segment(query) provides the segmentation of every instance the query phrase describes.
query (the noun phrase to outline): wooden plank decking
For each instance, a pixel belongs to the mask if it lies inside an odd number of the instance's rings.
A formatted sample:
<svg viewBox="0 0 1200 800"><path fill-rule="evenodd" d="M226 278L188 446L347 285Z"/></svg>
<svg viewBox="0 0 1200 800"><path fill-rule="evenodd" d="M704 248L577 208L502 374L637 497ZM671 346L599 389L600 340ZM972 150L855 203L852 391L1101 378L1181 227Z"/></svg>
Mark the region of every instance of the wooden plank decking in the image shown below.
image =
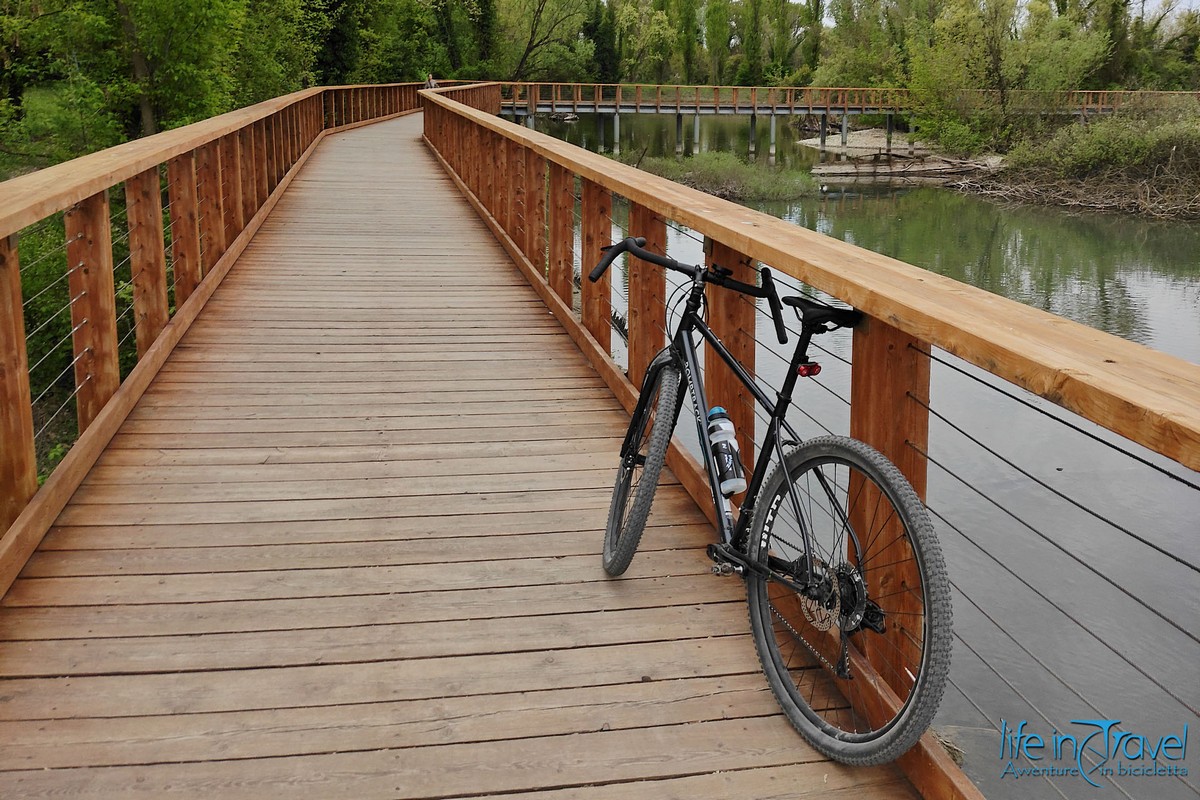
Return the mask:
<svg viewBox="0 0 1200 800"><path fill-rule="evenodd" d="M505 795L542 798L804 797L910 798L914 791L895 768L850 770L818 759L781 718L758 670L739 582L707 576L707 524L679 486L663 487L643 547L625 580L605 579L598 554L624 413L419 142L420 118L416 115L333 136L324 142L152 385L3 601L0 620L0 797L417 798Z"/></svg>

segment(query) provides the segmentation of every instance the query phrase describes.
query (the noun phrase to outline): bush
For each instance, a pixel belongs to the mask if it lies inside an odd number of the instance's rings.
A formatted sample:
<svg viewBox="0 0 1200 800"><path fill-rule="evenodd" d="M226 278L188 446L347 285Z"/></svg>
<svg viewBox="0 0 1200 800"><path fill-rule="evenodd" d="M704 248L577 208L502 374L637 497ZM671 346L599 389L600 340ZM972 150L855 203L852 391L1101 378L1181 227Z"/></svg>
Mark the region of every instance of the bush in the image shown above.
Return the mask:
<svg viewBox="0 0 1200 800"><path fill-rule="evenodd" d="M1013 169L1045 171L1064 178L1083 178L1114 170L1150 175L1164 170L1200 176L1200 101L1193 100L1158 109L1130 108L1086 124L1073 124L1060 129L1047 141L1027 141L1012 150L1008 158Z"/></svg>

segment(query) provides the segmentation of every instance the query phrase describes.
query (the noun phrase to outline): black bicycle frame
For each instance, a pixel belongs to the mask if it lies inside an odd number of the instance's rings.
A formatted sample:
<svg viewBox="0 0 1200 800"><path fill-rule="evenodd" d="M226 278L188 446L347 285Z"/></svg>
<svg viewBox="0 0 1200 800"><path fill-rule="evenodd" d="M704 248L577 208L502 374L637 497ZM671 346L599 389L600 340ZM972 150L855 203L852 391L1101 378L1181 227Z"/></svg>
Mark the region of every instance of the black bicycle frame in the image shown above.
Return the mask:
<svg viewBox="0 0 1200 800"><path fill-rule="evenodd" d="M701 453L708 475L721 543L740 550L744 548L747 532L753 516L755 499L764 480L774 451L783 464L783 439L780 434L781 427L796 444L801 439L785 418L798 377L796 362L806 355L811 332L806 331L802 334L783 384L774 401L767 396L706 323L700 314L704 288L703 276L694 278L689 301L669 348L675 361L679 362L683 372L682 390L691 387L693 410ZM757 403L770 413L770 422L745 493L737 524L733 523L729 500L720 493L720 481L706 418L708 405L700 375L699 361L693 331L698 332L716 354L751 393ZM668 361L655 359L643 385L650 386L655 372L665 366ZM809 544L807 530L802 530L806 548Z"/></svg>

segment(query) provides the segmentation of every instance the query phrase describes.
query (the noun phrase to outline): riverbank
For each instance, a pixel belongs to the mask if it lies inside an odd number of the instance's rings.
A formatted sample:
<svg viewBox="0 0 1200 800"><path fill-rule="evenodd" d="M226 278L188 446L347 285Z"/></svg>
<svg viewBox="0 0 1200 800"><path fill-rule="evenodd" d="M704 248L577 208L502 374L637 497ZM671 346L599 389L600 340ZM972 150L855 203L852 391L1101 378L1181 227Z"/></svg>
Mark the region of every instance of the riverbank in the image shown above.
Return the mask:
<svg viewBox="0 0 1200 800"><path fill-rule="evenodd" d="M894 134L889 148L886 130L873 128L848 132L846 145L842 145L840 135L828 137L825 146L826 155L836 159L813 165L811 171L815 179L824 182L888 181L920 179L924 182L946 181L969 175L991 172L999 166L1000 158L993 156L973 159L955 158L938 153L922 141L908 141L905 134ZM820 138L809 138L798 143L815 150L820 150Z"/></svg>
<svg viewBox="0 0 1200 800"><path fill-rule="evenodd" d="M847 146L827 144L826 150L842 159L813 166L812 173L819 181L832 183L918 179L964 192L1007 201L1054 206L1067 209L1096 210L1183 221L1200 220L1200 104L1192 103L1176 108L1125 111L1089 122L1068 124L1048 136L1031 139L1015 147L1003 159L995 155L966 159L948 157L919 144L915 156L906 156L907 143L894 143L892 155L886 155L884 132L877 130L851 132ZM811 138L800 143L815 148L820 142Z"/></svg>
<svg viewBox="0 0 1200 800"><path fill-rule="evenodd" d="M1123 212L1164 219L1200 220L1200 102L1184 100L1167 107L1150 109L1131 108L1091 122L1066 125L1047 138L1029 141L1014 148L1007 157L1008 167L993 176L960 180L954 188L1015 201L1050 204L1062 207Z"/></svg>
<svg viewBox="0 0 1200 800"><path fill-rule="evenodd" d="M1200 184L1174 176L1141 177L1120 172L1083 179L1058 178L1052 175L1013 169L993 176L961 178L947 183L947 188L1000 200L1055 206L1061 208L1125 213L1161 219L1185 221L1200 220Z"/></svg>

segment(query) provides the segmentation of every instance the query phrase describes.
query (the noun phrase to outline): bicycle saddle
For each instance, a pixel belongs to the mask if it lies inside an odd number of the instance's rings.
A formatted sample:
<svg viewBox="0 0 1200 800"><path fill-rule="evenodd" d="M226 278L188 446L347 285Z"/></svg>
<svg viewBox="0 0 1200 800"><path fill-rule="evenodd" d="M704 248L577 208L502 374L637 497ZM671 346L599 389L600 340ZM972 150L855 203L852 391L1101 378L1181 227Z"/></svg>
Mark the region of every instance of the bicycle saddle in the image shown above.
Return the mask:
<svg viewBox="0 0 1200 800"><path fill-rule="evenodd" d="M805 326L816 326L828 323L838 327L852 328L861 321L862 313L854 309L841 309L818 302L802 296L788 296L781 298L783 303L799 310Z"/></svg>

